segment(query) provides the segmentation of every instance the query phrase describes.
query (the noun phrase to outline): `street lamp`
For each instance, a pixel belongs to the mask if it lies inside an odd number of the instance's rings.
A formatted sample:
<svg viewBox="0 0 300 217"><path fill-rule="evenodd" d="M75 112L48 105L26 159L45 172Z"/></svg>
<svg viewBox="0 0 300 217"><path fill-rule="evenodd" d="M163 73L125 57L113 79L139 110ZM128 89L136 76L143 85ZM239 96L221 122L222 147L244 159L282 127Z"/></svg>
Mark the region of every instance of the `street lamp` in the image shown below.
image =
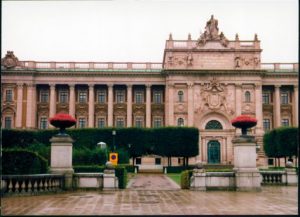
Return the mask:
<svg viewBox="0 0 300 217"><path fill-rule="evenodd" d="M105 150L106 155L107 159L108 162L109 160L107 145L105 142L98 142L97 145L98 146L103 150Z"/></svg>
<svg viewBox="0 0 300 217"><path fill-rule="evenodd" d="M115 142L116 130L114 130L112 131L113 141L113 151L115 151L116 147L115 146Z"/></svg>

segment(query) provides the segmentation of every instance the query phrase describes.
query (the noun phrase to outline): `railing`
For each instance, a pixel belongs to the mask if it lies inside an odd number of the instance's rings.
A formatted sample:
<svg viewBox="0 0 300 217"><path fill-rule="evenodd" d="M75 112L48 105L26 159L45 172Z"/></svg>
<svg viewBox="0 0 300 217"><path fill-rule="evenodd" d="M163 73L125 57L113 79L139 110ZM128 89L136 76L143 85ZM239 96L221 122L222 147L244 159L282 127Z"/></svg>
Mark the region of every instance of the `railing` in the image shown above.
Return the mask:
<svg viewBox="0 0 300 217"><path fill-rule="evenodd" d="M298 71L299 67L299 64L297 63L261 63L261 69L265 69L265 70L278 72L283 71Z"/></svg>
<svg viewBox="0 0 300 217"><path fill-rule="evenodd" d="M61 191L63 186L64 179L64 175L44 174L39 174L35 175L3 175L2 178L1 193L4 194L30 194L28 195L50 192L54 192Z"/></svg>
<svg viewBox="0 0 300 217"><path fill-rule="evenodd" d="M260 171L260 173L262 177L262 183L263 185L278 184L286 184L286 172L284 171Z"/></svg>

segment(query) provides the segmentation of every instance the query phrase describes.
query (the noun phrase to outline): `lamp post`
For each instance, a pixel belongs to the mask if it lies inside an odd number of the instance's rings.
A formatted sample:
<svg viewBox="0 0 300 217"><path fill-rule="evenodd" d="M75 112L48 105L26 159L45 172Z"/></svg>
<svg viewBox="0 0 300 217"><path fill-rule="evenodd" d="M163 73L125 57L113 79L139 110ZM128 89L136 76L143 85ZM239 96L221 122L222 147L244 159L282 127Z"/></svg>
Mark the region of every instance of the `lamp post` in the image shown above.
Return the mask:
<svg viewBox="0 0 300 217"><path fill-rule="evenodd" d="M115 152L116 147L115 146L115 142L116 130L114 130L112 131L113 141L113 151Z"/></svg>
<svg viewBox="0 0 300 217"><path fill-rule="evenodd" d="M98 142L97 145L100 146L100 147L103 151L104 149L106 154L107 160L108 162L109 160L108 151L107 144L104 142Z"/></svg>
<svg viewBox="0 0 300 217"><path fill-rule="evenodd" d="M130 158L131 156L131 146L133 145L129 144L128 143L129 152ZM133 166L134 164L134 157L133 159Z"/></svg>

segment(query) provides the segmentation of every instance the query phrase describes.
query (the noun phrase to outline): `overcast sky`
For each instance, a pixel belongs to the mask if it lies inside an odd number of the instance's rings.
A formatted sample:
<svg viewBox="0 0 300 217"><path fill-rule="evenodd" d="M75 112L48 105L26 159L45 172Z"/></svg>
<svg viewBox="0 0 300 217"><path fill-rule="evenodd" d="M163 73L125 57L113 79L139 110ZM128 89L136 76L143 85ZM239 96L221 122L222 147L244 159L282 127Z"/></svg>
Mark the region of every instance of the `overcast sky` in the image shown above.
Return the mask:
<svg viewBox="0 0 300 217"><path fill-rule="evenodd" d="M105 0L103 1L2 1L2 43L1 56L5 55L7 50L12 50L20 60L51 61L97 61L162 62L164 46L170 32L172 32L174 40L185 40L190 32L193 40L198 39L201 31L203 32L206 24L212 13L219 23L219 31L222 31L229 40L234 40L236 32L241 40L253 40L255 32L261 41L262 55L262 62L298 62L298 40L299 36L298 13L298 0L292 0Z"/></svg>

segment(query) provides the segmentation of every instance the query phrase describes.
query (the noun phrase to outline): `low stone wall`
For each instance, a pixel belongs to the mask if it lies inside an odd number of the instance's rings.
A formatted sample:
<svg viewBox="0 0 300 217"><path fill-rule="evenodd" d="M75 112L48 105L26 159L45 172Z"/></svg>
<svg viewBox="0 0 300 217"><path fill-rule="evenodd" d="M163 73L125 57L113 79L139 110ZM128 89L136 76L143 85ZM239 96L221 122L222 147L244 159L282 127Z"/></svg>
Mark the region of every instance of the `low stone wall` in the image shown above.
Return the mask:
<svg viewBox="0 0 300 217"><path fill-rule="evenodd" d="M74 173L73 178L73 188L76 189L80 189L84 188L91 189L103 189L103 173Z"/></svg>

